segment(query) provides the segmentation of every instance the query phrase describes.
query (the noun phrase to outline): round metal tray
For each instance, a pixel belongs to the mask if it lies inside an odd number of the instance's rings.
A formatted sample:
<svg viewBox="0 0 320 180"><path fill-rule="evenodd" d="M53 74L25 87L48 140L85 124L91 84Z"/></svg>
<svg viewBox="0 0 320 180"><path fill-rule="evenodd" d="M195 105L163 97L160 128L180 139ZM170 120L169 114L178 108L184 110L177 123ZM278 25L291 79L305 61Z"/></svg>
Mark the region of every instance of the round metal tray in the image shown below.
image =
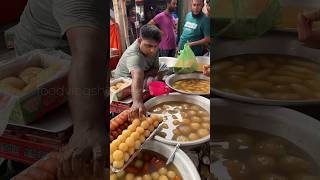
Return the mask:
<svg viewBox="0 0 320 180"><path fill-rule="evenodd" d="M213 85L212 87L211 85L211 91L216 95L220 97L221 97L237 101L249 103L263 105L282 106L298 106L311 105L320 104L320 99L314 100L316 99L304 100L276 100L268 99L256 98L230 93L222 91L218 89ZM295 58L300 58L305 60L306 61L314 62L319 64L319 61L317 61L313 59L309 59L305 57L282 54L278 54L278 55L287 56ZM226 60L222 60L225 58L214 60L215 63L223 61L227 61ZM267 53L245 53L247 54L251 54L253 55L260 54L262 55ZM274 53L271 53L267 55L271 55ZM231 55L234 56L236 55Z"/></svg>
<svg viewBox="0 0 320 180"><path fill-rule="evenodd" d="M157 105L165 102L169 102L176 101L189 103L193 104L198 105L208 112L210 115L210 100L204 97L200 96L188 95L176 93L172 93L168 95L166 95L158 96L151 99L146 102L145 105L146 109L148 110ZM182 142L167 139L159 136L155 136L155 139L166 144L173 145L177 145L179 142L181 146L196 146L204 143L210 140L210 135L207 136L202 138L194 141Z"/></svg>
<svg viewBox="0 0 320 180"><path fill-rule="evenodd" d="M186 92L172 87L173 83L179 80L188 79L199 79L206 80L210 82L210 78L206 76L201 73L190 73L188 74L173 74L168 77L165 82L166 82L167 86L168 86L172 89L176 91L184 94L197 95L210 95L210 92L206 93L196 93Z"/></svg>

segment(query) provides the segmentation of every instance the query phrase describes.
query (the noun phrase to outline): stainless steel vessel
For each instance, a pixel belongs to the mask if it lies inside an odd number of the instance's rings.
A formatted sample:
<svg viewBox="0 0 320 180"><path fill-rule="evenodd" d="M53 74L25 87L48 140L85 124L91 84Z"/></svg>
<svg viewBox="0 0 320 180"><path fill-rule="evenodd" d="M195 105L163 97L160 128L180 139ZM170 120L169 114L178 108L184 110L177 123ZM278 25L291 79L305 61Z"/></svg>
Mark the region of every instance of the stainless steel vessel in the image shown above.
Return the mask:
<svg viewBox="0 0 320 180"><path fill-rule="evenodd" d="M177 89L173 87L173 83L180 80L187 79L200 79L210 81L210 78L206 76L201 73L191 73L189 74L173 74L168 77L165 82L170 88L178 92L186 94L197 95L209 95L210 93L211 92L205 93L196 93L186 92L182 90Z"/></svg>

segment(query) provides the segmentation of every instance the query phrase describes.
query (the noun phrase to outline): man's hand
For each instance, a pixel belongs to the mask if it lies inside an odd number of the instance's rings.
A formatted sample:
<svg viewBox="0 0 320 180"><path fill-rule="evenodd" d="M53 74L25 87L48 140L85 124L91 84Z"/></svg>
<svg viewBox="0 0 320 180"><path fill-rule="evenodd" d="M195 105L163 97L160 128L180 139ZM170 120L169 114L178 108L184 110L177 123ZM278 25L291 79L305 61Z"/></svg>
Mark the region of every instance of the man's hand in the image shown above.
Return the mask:
<svg viewBox="0 0 320 180"><path fill-rule="evenodd" d="M193 45L194 47L194 43L192 42L187 42L188 46L192 47Z"/></svg>
<svg viewBox="0 0 320 180"><path fill-rule="evenodd" d="M98 179L106 179L104 169L106 162L107 149L106 144L107 139L105 134L101 131L95 130L90 130L80 133L74 133L71 138L68 145L63 148L62 152L62 156L60 159L60 163L58 171L58 180L66 180L72 178L86 177L89 178L94 177Z"/></svg>
<svg viewBox="0 0 320 180"><path fill-rule="evenodd" d="M133 117L140 117L145 116L146 113L146 109L143 103L139 103L139 102L137 103L133 103L130 110L130 115Z"/></svg>
<svg viewBox="0 0 320 180"><path fill-rule="evenodd" d="M207 76L210 76L210 65L204 65L203 68L203 74Z"/></svg>
<svg viewBox="0 0 320 180"><path fill-rule="evenodd" d="M302 42L306 41L311 37L312 33L312 21L306 17L302 14L299 14L298 17L298 25L297 23L298 35L299 41L303 41Z"/></svg>

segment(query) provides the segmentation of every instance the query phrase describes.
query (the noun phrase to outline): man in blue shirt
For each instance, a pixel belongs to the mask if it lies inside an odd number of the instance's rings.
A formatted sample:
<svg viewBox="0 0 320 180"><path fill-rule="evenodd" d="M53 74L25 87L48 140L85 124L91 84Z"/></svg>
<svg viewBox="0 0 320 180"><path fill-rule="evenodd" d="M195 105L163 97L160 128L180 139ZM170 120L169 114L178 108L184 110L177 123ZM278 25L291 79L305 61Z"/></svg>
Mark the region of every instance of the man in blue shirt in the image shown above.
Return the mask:
<svg viewBox="0 0 320 180"><path fill-rule="evenodd" d="M183 49L185 43L188 43L191 48L196 56L202 56L204 53L205 46L210 42L210 20L202 11L204 5L204 1L202 0L192 0L192 4L191 11L186 15L185 22L183 28L183 32L180 38L179 46L179 50Z"/></svg>

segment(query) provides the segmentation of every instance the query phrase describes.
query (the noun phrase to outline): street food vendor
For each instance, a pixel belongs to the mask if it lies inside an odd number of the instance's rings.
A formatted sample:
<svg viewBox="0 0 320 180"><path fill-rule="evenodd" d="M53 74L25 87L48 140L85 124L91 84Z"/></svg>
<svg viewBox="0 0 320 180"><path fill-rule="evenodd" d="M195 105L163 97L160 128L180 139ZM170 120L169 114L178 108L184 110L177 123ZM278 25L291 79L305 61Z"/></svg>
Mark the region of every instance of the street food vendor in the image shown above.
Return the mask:
<svg viewBox="0 0 320 180"><path fill-rule="evenodd" d="M180 38L179 46L179 50L183 49L185 43L188 43L191 48L196 56L201 56L206 53L205 52L205 46L209 44L210 40L210 20L202 11L204 5L204 1L202 0L192 0L192 4L191 11L186 16L182 34Z"/></svg>
<svg viewBox="0 0 320 180"><path fill-rule="evenodd" d="M298 15L298 30L299 40L308 43L308 42L312 43L313 42L318 43L320 40L320 31L318 30L313 30L313 23L317 21L320 21L320 9L318 10L307 12L302 13Z"/></svg>
<svg viewBox="0 0 320 180"><path fill-rule="evenodd" d="M115 71L115 77L128 77L132 78L132 94L133 104L131 108L131 113L139 113L139 115L145 115L145 109L143 101L143 90L146 83L148 77L154 77L158 76L160 80L159 67L159 44L161 40L161 35L160 31L156 26L147 24L141 27L140 32L140 37L129 47L125 51L120 59Z"/></svg>
<svg viewBox="0 0 320 180"><path fill-rule="evenodd" d="M107 159L107 123L105 119L106 103L104 93L107 81L106 75L107 43L107 33L108 1L100 0L29 0L26 6L18 24L15 28L15 48L17 55L21 55L35 49L45 49L50 48L63 50L72 54L72 62L69 77L69 102L72 116L73 126L73 134L67 146L62 151L59 168L59 179L70 179L75 176L89 177L95 175L100 179L106 179L103 177L105 163ZM88 89L94 93L88 94Z"/></svg>

